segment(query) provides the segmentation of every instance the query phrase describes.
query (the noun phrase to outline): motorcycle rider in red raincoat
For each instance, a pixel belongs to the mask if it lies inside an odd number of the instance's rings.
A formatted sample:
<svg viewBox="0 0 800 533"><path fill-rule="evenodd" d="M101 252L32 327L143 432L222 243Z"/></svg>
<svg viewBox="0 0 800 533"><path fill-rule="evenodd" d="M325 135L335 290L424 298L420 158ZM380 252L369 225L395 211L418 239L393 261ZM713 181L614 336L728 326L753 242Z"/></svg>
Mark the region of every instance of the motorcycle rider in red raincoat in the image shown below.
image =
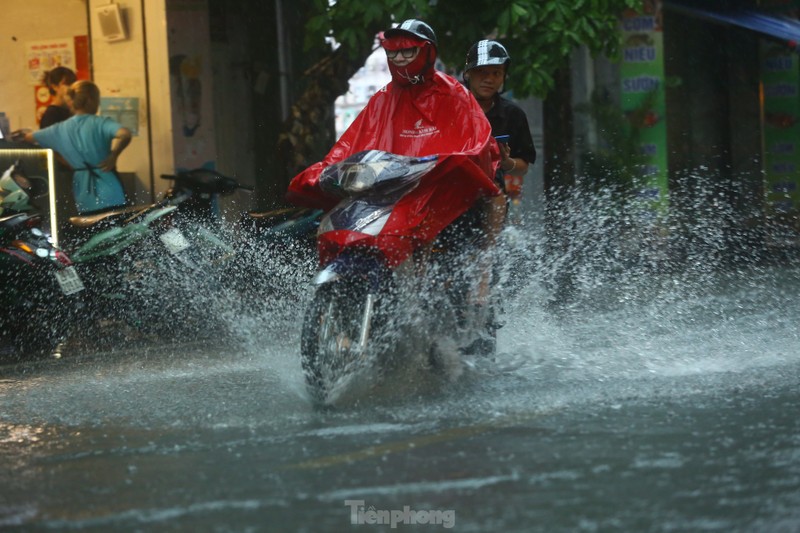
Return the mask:
<svg viewBox="0 0 800 533"><path fill-rule="evenodd" d="M499 189L493 178L499 162L499 150L485 114L469 90L456 79L434 69L437 52L436 36L429 25L419 20L411 19L383 33L381 44L386 52L392 81L375 94L323 160L312 165L296 176L289 185L287 200L303 206L328 210L336 205L340 199L326 194L318 187L320 174L327 167L364 150L380 150L411 157L438 156L437 166L426 176L412 195L408 195L393 211L382 232L380 248L386 253L389 263L396 265L415 250L430 250L433 241L445 228L449 234L459 234L461 227L478 225L486 246L491 246L502 227L502 216L494 216ZM484 267L478 299L481 304L488 294L491 269L489 264ZM323 264L338 252L327 243L320 245L320 260ZM348 246L344 239L338 246Z"/></svg>
<svg viewBox="0 0 800 533"><path fill-rule="evenodd" d="M440 163L420 185L415 198L387 223L393 233L411 238L422 244L430 243L441 231L473 206L480 197L485 197L485 210L491 209L488 199L501 193L492 178L499 163L499 150L491 134L491 127L483 111L469 91L455 78L434 69L437 53L437 39L430 25L415 19L409 19L394 28L384 32L381 43L386 52L392 81L376 93L322 161L308 167L291 181L286 197L290 202L308 207L330 209L339 199L328 195L318 188L319 176L325 168L361 151L375 149L408 156L438 155ZM466 179L478 185L476 193L465 195L462 189ZM491 243L499 230L500 225L487 228Z"/></svg>

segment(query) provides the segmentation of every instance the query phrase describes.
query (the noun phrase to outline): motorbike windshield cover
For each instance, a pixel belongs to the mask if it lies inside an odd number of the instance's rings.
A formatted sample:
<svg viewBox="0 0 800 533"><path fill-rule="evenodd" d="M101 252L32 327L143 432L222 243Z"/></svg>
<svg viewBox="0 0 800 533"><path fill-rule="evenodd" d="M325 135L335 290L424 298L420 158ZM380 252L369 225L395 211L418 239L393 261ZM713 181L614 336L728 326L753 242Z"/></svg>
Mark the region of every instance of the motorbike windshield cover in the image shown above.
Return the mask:
<svg viewBox="0 0 800 533"><path fill-rule="evenodd" d="M399 86L391 82L372 97L367 105L322 161L312 165L291 180L286 200L303 206L329 210L339 202L341 195L320 188L320 177L325 169L362 151L375 150L417 157L438 156L436 166L422 178L420 185L395 206L382 234L385 238L406 237L428 241L437 235L439 231L472 206L479 196L493 196L500 192L492 178L499 161L499 151L491 133L491 127L481 108L465 87L451 76L438 72L430 79L421 85Z"/></svg>
<svg viewBox="0 0 800 533"><path fill-rule="evenodd" d="M437 156L428 156L420 158L402 156L378 150L370 150L357 153L327 168L321 173L320 186L323 191L339 196L356 196L364 194L377 195L391 194L396 191L407 190L417 184L423 175L430 171L436 164Z"/></svg>

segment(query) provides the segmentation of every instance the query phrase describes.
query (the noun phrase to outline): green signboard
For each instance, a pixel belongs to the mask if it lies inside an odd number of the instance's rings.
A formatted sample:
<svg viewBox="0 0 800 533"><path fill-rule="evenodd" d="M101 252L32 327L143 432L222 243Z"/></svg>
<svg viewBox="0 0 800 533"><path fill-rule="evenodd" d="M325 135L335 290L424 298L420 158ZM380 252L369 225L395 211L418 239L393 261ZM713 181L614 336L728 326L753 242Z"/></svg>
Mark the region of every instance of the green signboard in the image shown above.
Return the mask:
<svg viewBox="0 0 800 533"><path fill-rule="evenodd" d="M761 52L761 76L763 100L764 171L767 207L774 213L783 213L795 211L800 207L800 150L798 146L800 142L800 62L796 54L779 45L766 41L762 41Z"/></svg>
<svg viewBox="0 0 800 533"><path fill-rule="evenodd" d="M640 197L652 207L666 207L668 200L667 142L664 73L663 34L661 25L660 2L651 2L643 14L629 12L623 15L621 23L622 34L621 93L621 106L629 121L630 127L638 129L641 149L646 162L641 171L641 181L638 187Z"/></svg>

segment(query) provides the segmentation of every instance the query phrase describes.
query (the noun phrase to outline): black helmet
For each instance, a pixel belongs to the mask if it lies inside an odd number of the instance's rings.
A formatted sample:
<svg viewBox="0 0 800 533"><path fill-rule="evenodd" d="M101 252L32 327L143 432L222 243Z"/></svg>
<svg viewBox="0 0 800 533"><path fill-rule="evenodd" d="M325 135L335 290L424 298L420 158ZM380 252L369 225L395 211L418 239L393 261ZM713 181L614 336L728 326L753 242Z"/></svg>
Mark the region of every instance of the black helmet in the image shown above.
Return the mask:
<svg viewBox="0 0 800 533"><path fill-rule="evenodd" d="M489 40L481 40L474 44L470 49L467 55L464 73L476 67L490 65L506 65L506 72L511 59L505 47L497 41Z"/></svg>
<svg viewBox="0 0 800 533"><path fill-rule="evenodd" d="M386 39L400 35L409 34L429 42L438 48L437 38L432 28L425 22L415 19L407 19L396 27L385 31L384 36Z"/></svg>

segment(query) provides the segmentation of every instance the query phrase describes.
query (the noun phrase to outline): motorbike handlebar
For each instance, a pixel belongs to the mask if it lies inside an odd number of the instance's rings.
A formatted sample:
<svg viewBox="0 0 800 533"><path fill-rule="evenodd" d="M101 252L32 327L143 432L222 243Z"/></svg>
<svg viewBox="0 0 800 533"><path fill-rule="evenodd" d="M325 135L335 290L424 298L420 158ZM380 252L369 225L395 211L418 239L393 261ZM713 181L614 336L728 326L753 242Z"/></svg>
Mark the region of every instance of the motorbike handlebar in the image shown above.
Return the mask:
<svg viewBox="0 0 800 533"><path fill-rule="evenodd" d="M178 173L175 175L162 174L161 179L171 180L190 189L205 193L229 194L239 189L252 192L254 187L243 185L233 178L225 176L213 170L200 168Z"/></svg>

